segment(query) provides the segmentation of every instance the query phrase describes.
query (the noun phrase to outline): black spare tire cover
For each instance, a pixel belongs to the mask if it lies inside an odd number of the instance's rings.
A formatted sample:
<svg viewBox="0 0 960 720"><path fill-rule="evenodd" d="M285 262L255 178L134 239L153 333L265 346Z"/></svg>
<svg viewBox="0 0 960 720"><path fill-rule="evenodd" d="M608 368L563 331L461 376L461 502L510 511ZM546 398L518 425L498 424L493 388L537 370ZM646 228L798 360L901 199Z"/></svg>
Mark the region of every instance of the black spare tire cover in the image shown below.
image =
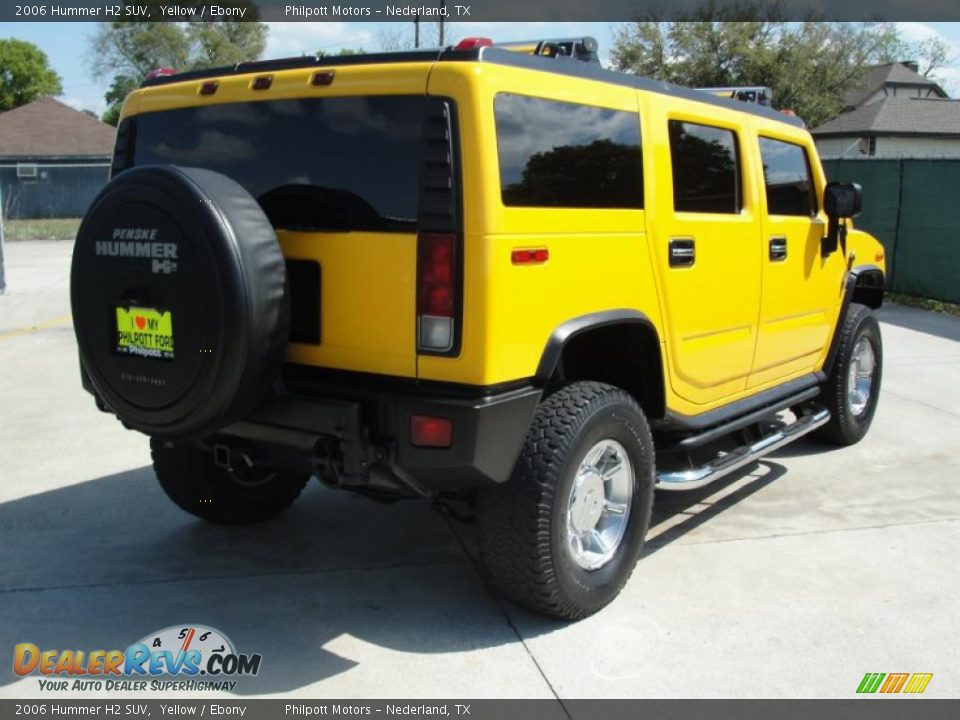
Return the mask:
<svg viewBox="0 0 960 720"><path fill-rule="evenodd" d="M124 423L153 436L174 439L203 438L239 418L264 397L278 373L288 334L288 303L285 292L285 264L274 230L254 198L229 177L207 170L166 165L131 168L111 180L94 201L80 226L72 260L71 299L74 325L82 363L98 395Z"/></svg>

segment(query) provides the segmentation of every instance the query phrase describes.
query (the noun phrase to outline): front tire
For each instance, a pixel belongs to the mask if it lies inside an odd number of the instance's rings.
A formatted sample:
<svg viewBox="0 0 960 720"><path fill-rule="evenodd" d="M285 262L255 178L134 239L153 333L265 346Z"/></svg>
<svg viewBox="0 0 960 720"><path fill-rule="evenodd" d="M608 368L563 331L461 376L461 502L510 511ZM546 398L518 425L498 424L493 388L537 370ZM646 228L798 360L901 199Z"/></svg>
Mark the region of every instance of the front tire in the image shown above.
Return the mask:
<svg viewBox="0 0 960 720"><path fill-rule="evenodd" d="M215 465L212 454L196 448L152 439L151 447L154 469L160 485L170 499L183 510L202 519L218 524L233 525L251 524L275 517L288 508L299 496L310 476L276 469L255 466L242 471L229 470Z"/></svg>
<svg viewBox="0 0 960 720"><path fill-rule="evenodd" d="M823 402L831 414L830 421L815 432L814 437L828 443L839 446L848 446L859 442L866 434L871 424L878 404L882 375L883 350L879 325L871 309L861 304L852 303L841 326L837 357L830 375L822 389Z"/></svg>
<svg viewBox="0 0 960 720"><path fill-rule="evenodd" d="M478 508L480 561L489 580L506 597L533 610L562 619L574 620L589 616L610 603L627 582L639 558L650 519L654 484L654 455L651 434L644 415L632 397L616 387L594 382L578 382L563 388L546 399L538 408L512 476L506 483L480 492Z"/></svg>

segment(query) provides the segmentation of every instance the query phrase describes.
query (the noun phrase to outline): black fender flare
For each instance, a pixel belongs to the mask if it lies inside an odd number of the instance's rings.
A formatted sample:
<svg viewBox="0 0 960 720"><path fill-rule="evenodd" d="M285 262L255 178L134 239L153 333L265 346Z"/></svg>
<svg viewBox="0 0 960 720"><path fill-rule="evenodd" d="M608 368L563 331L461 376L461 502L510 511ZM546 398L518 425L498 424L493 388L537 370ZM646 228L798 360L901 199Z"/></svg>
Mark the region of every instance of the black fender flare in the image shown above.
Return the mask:
<svg viewBox="0 0 960 720"><path fill-rule="evenodd" d="M866 291L879 293L881 302L883 290L885 286L885 276L882 269L874 264L862 264L851 268L845 281L840 311L838 315L827 356L821 371L824 377L829 377L836 359L839 348L839 328L841 328L858 289Z"/></svg>
<svg viewBox="0 0 960 720"><path fill-rule="evenodd" d="M554 329L546 343L534 377L534 383L539 386L546 386L556 369L564 349L570 340L584 332L602 327L617 325L642 325L654 334L659 348L659 334L649 317L640 311L632 309L612 309L587 314L570 319Z"/></svg>
<svg viewBox="0 0 960 720"><path fill-rule="evenodd" d="M598 367L596 376L588 372L589 379L612 382L633 394L653 420L662 416L665 410L666 394L663 353L661 349L660 335L648 316L638 310L623 308L590 313L570 319L558 326L550 335L545 345L533 381L536 386L546 389L559 368L562 372L561 359L572 341L583 334L606 328L629 328L642 331L645 336L633 350L641 354L635 357L637 364L636 373L629 367L608 368Z"/></svg>

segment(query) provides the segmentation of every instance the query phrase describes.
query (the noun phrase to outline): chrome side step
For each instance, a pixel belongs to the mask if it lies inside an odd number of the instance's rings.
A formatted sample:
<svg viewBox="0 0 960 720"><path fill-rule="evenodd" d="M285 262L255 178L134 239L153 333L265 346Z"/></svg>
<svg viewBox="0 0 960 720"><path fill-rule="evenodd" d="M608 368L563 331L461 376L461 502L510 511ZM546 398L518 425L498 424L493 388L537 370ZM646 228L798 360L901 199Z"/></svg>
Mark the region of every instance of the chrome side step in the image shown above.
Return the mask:
<svg viewBox="0 0 960 720"><path fill-rule="evenodd" d="M690 490L700 488L745 466L822 426L830 420L830 412L824 408L813 413L805 415L793 423L761 438L752 444L742 446L700 467L677 471L657 472L656 477L656 485L659 490Z"/></svg>

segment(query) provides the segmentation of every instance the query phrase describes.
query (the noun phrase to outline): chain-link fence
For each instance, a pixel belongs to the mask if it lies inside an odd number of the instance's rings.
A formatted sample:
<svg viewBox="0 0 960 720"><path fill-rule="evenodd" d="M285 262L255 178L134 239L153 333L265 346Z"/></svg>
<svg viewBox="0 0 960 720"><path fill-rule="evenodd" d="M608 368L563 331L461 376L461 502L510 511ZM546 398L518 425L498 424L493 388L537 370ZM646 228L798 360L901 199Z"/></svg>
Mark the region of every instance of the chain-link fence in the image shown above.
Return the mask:
<svg viewBox="0 0 960 720"><path fill-rule="evenodd" d="M13 161L0 161L0 293L4 292L9 281L4 267L4 243L20 240L72 240L80 220L96 195L108 180L110 162L51 162L38 158Z"/></svg>

